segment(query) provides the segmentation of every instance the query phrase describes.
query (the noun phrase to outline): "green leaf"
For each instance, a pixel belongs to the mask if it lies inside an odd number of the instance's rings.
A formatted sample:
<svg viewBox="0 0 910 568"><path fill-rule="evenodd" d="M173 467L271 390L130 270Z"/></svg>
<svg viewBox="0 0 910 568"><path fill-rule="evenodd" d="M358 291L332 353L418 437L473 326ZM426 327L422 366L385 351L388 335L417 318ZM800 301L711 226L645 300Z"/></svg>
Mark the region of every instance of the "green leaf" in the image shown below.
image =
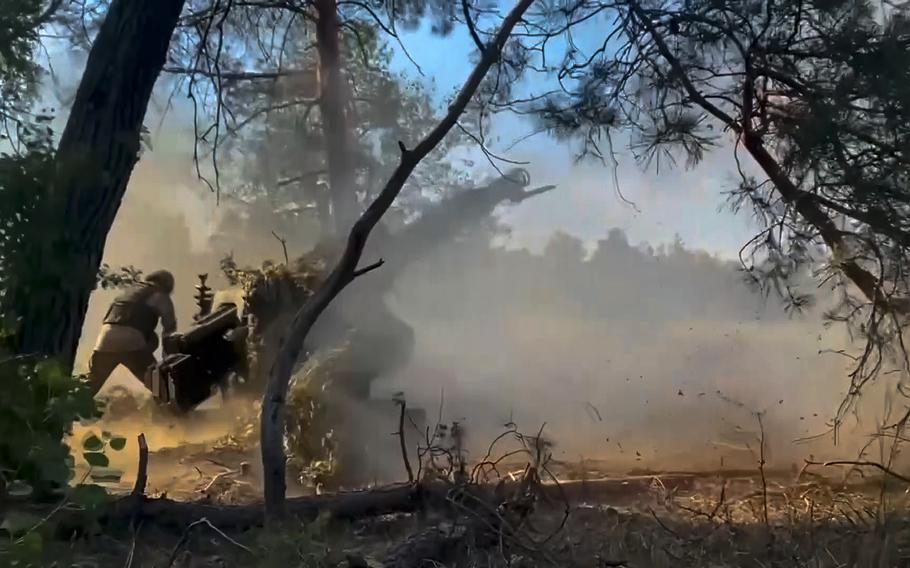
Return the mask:
<svg viewBox="0 0 910 568"><path fill-rule="evenodd" d="M13 550L14 556L17 560L19 566L40 566L43 553L43 540L41 534L35 530L24 535L21 539L16 542Z"/></svg>
<svg viewBox="0 0 910 568"><path fill-rule="evenodd" d="M33 492L33 487L24 481L18 480L14 480L7 486L7 493L9 496L22 498L30 496Z"/></svg>
<svg viewBox="0 0 910 568"><path fill-rule="evenodd" d="M109 467L109 458L102 453L94 452L84 452L83 455L84 458L88 464L94 467Z"/></svg>
<svg viewBox="0 0 910 568"><path fill-rule="evenodd" d="M36 374L43 383L55 391L62 391L66 389L71 381L71 377L63 371L62 367L55 361L42 361L35 366Z"/></svg>
<svg viewBox="0 0 910 568"><path fill-rule="evenodd" d="M116 451L120 451L124 449L126 445L126 438L122 437L116 437L111 439L108 443L111 449Z"/></svg>
<svg viewBox="0 0 910 568"><path fill-rule="evenodd" d="M82 448L88 452L98 452L102 450L104 446L103 441L99 438L93 432L89 432L83 437L82 442Z"/></svg>
<svg viewBox="0 0 910 568"><path fill-rule="evenodd" d="M108 494L104 488L98 485L92 484L79 485L72 489L70 496L71 502L88 510L94 510L106 504L109 498Z"/></svg>

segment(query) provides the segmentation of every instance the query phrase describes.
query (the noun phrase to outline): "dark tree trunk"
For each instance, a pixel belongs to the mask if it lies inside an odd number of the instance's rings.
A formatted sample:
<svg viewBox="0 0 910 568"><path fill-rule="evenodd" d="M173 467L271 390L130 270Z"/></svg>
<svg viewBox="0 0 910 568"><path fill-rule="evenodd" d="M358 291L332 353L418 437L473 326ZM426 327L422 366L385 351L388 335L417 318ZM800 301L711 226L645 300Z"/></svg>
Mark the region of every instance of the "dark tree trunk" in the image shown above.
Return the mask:
<svg viewBox="0 0 910 568"><path fill-rule="evenodd" d="M90 52L85 70L57 150L54 179L36 222L44 223L49 231L40 262L42 285L28 291L19 301L19 351L57 357L70 368L73 364L91 292L94 288L107 237L120 205L139 152L142 123L153 88L165 61L169 43L185 0L113 0Z"/></svg>
<svg viewBox="0 0 910 568"><path fill-rule="evenodd" d="M349 231L359 214L351 166L349 139L349 127L346 116L347 100L347 91L342 70L343 65L340 47L340 31L336 0L317 0L317 48L319 56L320 109L328 174L333 224L331 231L339 237Z"/></svg>

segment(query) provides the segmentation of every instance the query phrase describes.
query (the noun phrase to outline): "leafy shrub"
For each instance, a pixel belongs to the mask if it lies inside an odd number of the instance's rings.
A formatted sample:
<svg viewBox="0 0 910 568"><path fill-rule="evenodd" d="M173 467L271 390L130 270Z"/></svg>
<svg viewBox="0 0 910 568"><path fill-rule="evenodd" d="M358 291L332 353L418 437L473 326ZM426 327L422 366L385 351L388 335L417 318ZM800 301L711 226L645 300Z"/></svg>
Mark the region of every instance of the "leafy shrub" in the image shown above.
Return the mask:
<svg viewBox="0 0 910 568"><path fill-rule="evenodd" d="M23 315L27 299L48 289L61 285L68 276L55 269L52 260L57 253L49 248L48 234L42 218L42 205L51 184L50 173L54 171L54 159L52 133L37 125L21 127L18 133L18 152L10 153L0 151L0 310L4 329L16 329L18 317ZM39 115L43 122L50 120L50 115ZM10 340L13 336L6 334L3 339ZM0 150L4 141L0 137Z"/></svg>
<svg viewBox="0 0 910 568"><path fill-rule="evenodd" d="M123 267L115 268L104 262L99 269L97 278L98 282L98 286L105 290L109 290L129 287L143 281L143 271L131 265Z"/></svg>
<svg viewBox="0 0 910 568"><path fill-rule="evenodd" d="M289 457L288 467L298 478L299 482L317 487L331 486L340 473L337 461L338 442L335 437L335 426L340 417L333 415L330 402L333 392L332 377L344 349L335 349L318 354L310 359L292 382L287 402L286 441Z"/></svg>
<svg viewBox="0 0 910 568"><path fill-rule="evenodd" d="M62 366L51 360L37 360L21 357L7 357L0 361L0 496L26 496L45 497L64 488L73 477L74 460L64 439L72 430L74 421L100 418L100 407L93 398L87 382L83 377L73 377L63 371ZM91 441L92 449L85 448L88 455L104 449L104 445L98 448ZM99 462L106 458L90 458Z"/></svg>
<svg viewBox="0 0 910 568"><path fill-rule="evenodd" d="M60 551L60 543L52 544L57 534L59 517L53 514L45 515L22 508L13 507L4 511L3 520L0 524L0 567L35 568L51 565L60 565L54 561ZM102 530L99 520L110 499L104 488L93 484L82 484L70 489L60 504L58 509L66 505L69 512L78 515L80 534L97 534Z"/></svg>

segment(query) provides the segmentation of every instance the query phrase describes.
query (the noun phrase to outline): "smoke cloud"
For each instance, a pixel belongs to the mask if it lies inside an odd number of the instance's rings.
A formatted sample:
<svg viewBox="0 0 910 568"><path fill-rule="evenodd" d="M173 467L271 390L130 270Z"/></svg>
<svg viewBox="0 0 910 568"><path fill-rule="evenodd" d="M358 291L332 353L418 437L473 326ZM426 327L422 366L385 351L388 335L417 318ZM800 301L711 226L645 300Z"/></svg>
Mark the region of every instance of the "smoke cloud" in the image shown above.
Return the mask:
<svg viewBox="0 0 910 568"><path fill-rule="evenodd" d="M512 241L509 250L490 246L489 235L478 230L444 245L404 271L388 301L394 312L415 329L417 345L409 365L373 385L376 397L403 390L411 406L424 407L433 421L440 409L445 421L460 420L466 425L470 447L477 452L511 420L525 431L536 431L543 423L560 459L600 458L618 469L647 468L688 469L754 465L759 429L753 413L762 410L772 465L786 467L808 456L843 456L854 449L872 425L872 410L881 406L881 391L871 399L867 420L855 425L848 445L834 448L829 436L812 443L794 444L792 440L824 431L847 385L845 359L820 352L848 345L842 328L824 328L817 312L788 318L777 301L762 299L745 284L736 264L678 243L629 244L622 232L603 227L604 241L586 244L566 234L552 234L544 250L534 255ZM178 127L180 116L167 120L138 165L107 243L105 261L113 266L133 265L147 272L164 267L177 276L176 305L181 329L191 321L196 275L208 272L212 287L224 286L217 263L230 252L242 263L257 265L266 258L282 259L268 212L256 215L226 199L220 200L197 180L192 161L192 133ZM92 297L77 361L84 366L113 292L98 290ZM559 179L531 180L561 186L546 199L555 199L574 183L572 170ZM287 240L291 256L305 252L314 242L298 236ZM121 368L111 383L136 385ZM370 274L352 285L370 287ZM514 210L503 210L520 221ZM396 251L379 251L386 258Z"/></svg>

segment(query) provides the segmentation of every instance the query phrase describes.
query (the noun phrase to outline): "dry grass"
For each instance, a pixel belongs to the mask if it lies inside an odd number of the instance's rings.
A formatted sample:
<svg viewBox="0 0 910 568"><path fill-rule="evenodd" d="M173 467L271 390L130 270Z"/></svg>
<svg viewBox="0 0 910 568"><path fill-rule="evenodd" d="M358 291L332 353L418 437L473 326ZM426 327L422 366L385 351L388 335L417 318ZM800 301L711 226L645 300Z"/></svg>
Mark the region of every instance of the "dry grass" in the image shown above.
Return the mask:
<svg viewBox="0 0 910 568"><path fill-rule="evenodd" d="M910 559L910 517L906 513L906 495L900 491L887 492L883 501L879 492L838 487L819 481L787 485L770 478L767 490L768 521L764 516L764 500L760 477L732 479L700 478L685 489L671 489L656 476L645 490L636 487L623 495L610 494L601 499L595 494L586 502L572 502L571 513L561 531L553 532L562 522L562 503L541 501L523 531L524 544L506 542L479 550L469 544L445 567L529 567L533 566L600 567L622 565L633 567L735 567L880 568L909 565ZM452 528L451 518L440 512L421 517L402 514L344 523L323 519L305 526L300 523L223 535L202 525L180 544L174 566L195 567L236 566L249 568L272 566L311 568L349 566L363 560L369 566L379 566L388 549L425 526ZM47 556L56 560L56 566L124 566L133 539L125 527L50 545ZM166 567L182 535L145 526L137 540L132 567Z"/></svg>
<svg viewBox="0 0 910 568"><path fill-rule="evenodd" d="M732 567L881 568L910 565L910 517L905 486L892 479L884 489L880 478L866 478L847 484L818 476L826 467L800 472L752 471L662 475L644 472L634 477L605 478L598 462L564 463L539 459L540 432L534 437L519 437L534 464L562 481L546 485L538 494L534 513L524 521L518 533L494 545L476 546L470 539L463 542L458 553L445 566L483 568L549 566L589 568L623 565L633 567ZM307 525L293 524L226 535L201 523L191 534L176 534L151 526L142 527L138 539L125 527L104 527L68 541L45 541L45 566L124 567L132 549L131 568L170 566L199 567L302 567L382 566L381 560L392 547L428 526L458 532L460 520L449 511L433 511L425 515L395 515L344 523L325 519ZM236 448L208 443L198 448L186 444L153 452L151 472L175 462L189 469L190 498L203 496L215 502L247 502L257 498L255 474L226 473L250 456ZM455 476L460 454L457 436L431 439L417 458L425 477L442 463L445 478ZM466 468L489 482L525 467L519 456L517 463L488 459L489 468ZM510 456L513 452L497 447L496 455ZM565 521L566 504L571 512Z"/></svg>

